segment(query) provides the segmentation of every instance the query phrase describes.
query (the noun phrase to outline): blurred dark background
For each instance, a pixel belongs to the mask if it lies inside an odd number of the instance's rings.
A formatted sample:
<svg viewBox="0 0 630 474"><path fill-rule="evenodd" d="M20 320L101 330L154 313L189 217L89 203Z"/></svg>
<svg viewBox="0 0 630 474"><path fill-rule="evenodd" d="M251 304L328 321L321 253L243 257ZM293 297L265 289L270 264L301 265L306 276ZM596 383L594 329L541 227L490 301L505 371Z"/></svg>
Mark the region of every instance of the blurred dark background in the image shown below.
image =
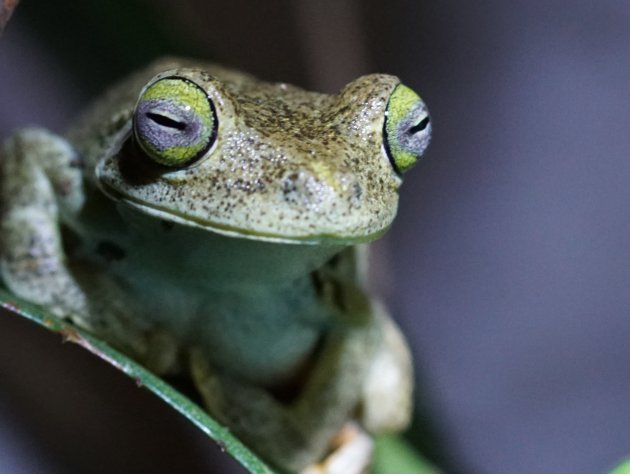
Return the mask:
<svg viewBox="0 0 630 474"><path fill-rule="evenodd" d="M61 1L23 0L0 42L0 136L26 124L40 124L61 132L89 100L111 82L154 57L174 52L220 61L270 79L332 92L358 75L376 71L395 73L424 97L432 113L435 135L427 158L405 177L398 220L389 235L376 246L374 283L411 340L420 382L418 418L410 437L426 454L444 463L449 473L599 473L630 453L630 252L627 241L630 230L630 3L619 0L530 0L473 2L390 0L223 2L195 0ZM0 315L0 473L161 472L241 472L235 467L209 467L226 460L193 428L149 394L81 350L8 314Z"/></svg>

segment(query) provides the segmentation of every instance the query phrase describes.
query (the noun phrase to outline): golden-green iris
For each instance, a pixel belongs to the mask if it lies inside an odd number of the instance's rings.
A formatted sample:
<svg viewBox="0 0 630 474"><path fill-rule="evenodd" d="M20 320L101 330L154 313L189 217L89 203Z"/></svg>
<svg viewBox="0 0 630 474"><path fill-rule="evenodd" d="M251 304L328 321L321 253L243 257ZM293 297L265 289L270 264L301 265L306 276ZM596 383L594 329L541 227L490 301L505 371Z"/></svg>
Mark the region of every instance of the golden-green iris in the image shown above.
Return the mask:
<svg viewBox="0 0 630 474"><path fill-rule="evenodd" d="M179 167L188 165L202 157L211 146L216 137L217 121L213 105L205 91L188 79L177 77L168 77L152 83L143 90L138 100L134 114L134 133L137 141L145 153L157 163L170 167Z"/></svg>
<svg viewBox="0 0 630 474"><path fill-rule="evenodd" d="M425 150L430 140L431 128L427 108L419 96L412 89L400 83L394 90L389 99L384 127L385 145L391 162L398 173L403 173L412 167Z"/></svg>

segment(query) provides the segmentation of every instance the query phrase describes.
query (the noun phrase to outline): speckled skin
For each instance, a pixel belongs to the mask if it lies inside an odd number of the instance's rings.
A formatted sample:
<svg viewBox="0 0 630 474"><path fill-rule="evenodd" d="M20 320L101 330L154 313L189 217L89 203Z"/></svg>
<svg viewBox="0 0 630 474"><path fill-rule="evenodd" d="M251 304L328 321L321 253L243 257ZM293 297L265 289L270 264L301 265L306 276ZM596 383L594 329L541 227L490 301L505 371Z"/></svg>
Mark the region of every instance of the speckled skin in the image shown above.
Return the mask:
<svg viewBox="0 0 630 474"><path fill-rule="evenodd" d="M100 160L102 153L90 153L100 163L92 163L103 184L142 206L151 207L156 214L186 214L184 219L228 233L249 234L275 241L299 239L319 242L325 238L344 241L348 239L369 240L386 229L395 217L400 181L382 150L382 129L385 109L389 96L399 80L393 76L381 75L365 76L349 84L336 96L307 92L290 85L264 83L247 76L210 67L203 70L184 68L177 64L167 62L150 69L133 88L135 99L141 87L158 71L166 69L193 80L207 90L216 107L220 129L216 146L209 159L192 168L156 176L138 183L123 175L116 154ZM85 141L91 142L93 131L89 123L79 132L71 135L80 149ZM130 117L135 102L126 101L117 114ZM103 114L98 108L88 121L97 121ZM127 97L128 89L112 93Z"/></svg>
<svg viewBox="0 0 630 474"><path fill-rule="evenodd" d="M5 284L18 294L98 334L160 373L190 372L209 410L271 463L293 473L321 460L342 427L354 417L370 432L400 430L408 423L411 407L411 368L406 344L386 312L363 293L355 244L371 240L383 233L395 217L400 181L383 150L383 125L388 98L399 80L387 75L364 76L350 83L337 96L311 93L286 84L269 84L219 66L169 58L155 63L108 92L64 138L36 128L21 131L5 142L1 150L2 236L0 267ZM130 139L131 118L140 91L158 73L188 78L205 89L214 105L219 123L216 142L203 160L186 169L167 169L141 156ZM357 459L357 472L365 462Z"/></svg>

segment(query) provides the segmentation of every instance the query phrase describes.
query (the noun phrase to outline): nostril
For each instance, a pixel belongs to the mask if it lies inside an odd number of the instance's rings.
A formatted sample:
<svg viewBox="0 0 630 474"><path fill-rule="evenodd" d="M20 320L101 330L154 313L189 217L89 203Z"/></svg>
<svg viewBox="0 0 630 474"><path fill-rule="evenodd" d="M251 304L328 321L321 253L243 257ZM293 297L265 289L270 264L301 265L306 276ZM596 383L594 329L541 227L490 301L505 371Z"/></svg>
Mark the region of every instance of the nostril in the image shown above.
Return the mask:
<svg viewBox="0 0 630 474"><path fill-rule="evenodd" d="M291 172L285 176L282 182L281 188L283 200L290 204L300 206L315 206L320 204L328 198L331 191L326 183L308 171Z"/></svg>
<svg viewBox="0 0 630 474"><path fill-rule="evenodd" d="M282 191L284 200L289 203L297 204L300 196L303 192L304 182L303 176L302 179L299 173L292 173L284 178L282 185Z"/></svg>

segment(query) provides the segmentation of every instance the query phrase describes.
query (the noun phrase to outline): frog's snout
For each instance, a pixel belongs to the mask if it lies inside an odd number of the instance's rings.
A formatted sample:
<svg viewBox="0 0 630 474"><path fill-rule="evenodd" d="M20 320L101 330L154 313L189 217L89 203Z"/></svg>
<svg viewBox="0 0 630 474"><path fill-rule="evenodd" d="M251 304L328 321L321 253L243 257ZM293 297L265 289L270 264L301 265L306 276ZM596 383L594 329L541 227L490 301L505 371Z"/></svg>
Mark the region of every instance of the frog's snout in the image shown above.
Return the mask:
<svg viewBox="0 0 630 474"><path fill-rule="evenodd" d="M297 206L314 204L318 201L322 201L327 190L325 185L318 181L311 173L303 171L289 173L284 178L281 184L283 200L289 204Z"/></svg>
<svg viewBox="0 0 630 474"><path fill-rule="evenodd" d="M361 198L364 192L361 185L354 175L337 171L333 172L324 165L320 165L315 172L303 170L289 173L284 176L281 187L283 200L291 205L313 207L324 212L329 205L333 206L341 202L345 202L351 207L360 207Z"/></svg>

